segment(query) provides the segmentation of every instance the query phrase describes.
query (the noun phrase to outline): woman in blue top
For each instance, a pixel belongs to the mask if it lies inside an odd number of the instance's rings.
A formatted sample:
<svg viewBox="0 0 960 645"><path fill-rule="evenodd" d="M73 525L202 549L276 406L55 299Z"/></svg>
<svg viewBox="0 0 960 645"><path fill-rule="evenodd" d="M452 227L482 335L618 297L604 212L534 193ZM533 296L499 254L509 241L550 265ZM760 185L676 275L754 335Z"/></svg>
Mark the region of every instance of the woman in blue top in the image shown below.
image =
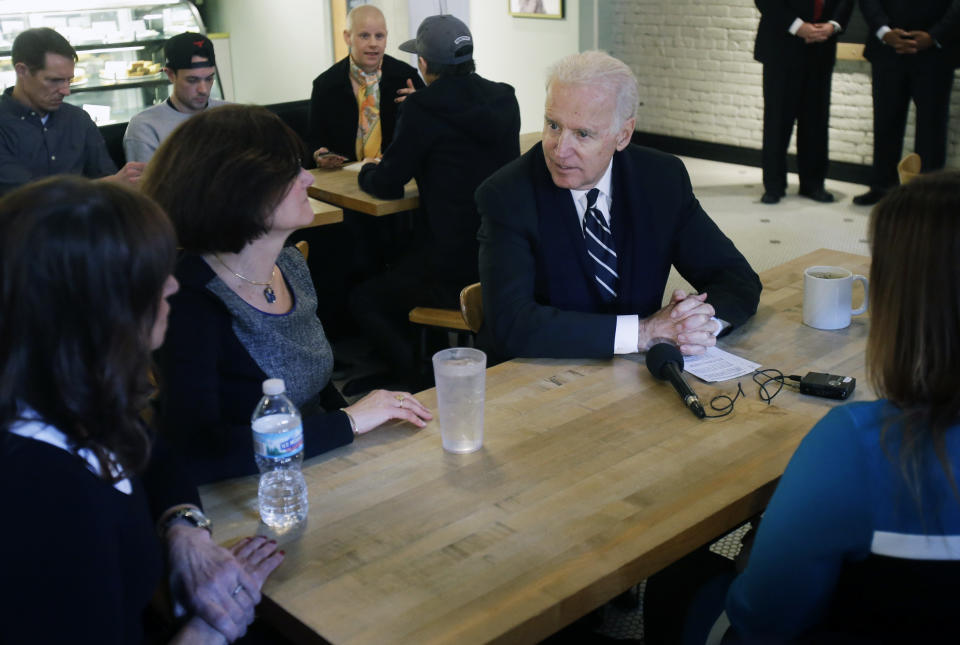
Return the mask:
<svg viewBox="0 0 960 645"><path fill-rule="evenodd" d="M867 349L868 375L880 399L833 408L807 435L792 458L762 519L746 570L730 585L725 611L739 642L955 642L960 635L960 620L955 608L960 577L960 494L957 483L960 459L960 172L927 174L891 192L871 213L871 322Z"/></svg>

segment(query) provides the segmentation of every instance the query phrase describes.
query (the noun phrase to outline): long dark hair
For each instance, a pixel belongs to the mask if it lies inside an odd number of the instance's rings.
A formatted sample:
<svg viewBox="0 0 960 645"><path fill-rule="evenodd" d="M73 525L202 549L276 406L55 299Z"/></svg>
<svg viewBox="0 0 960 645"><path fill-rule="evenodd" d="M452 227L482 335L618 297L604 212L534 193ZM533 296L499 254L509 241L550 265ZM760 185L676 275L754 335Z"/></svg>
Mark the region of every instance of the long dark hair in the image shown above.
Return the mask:
<svg viewBox="0 0 960 645"><path fill-rule="evenodd" d="M302 144L299 138L277 115L262 107L246 105L228 105L205 110L184 122L162 143L151 160L140 183L141 190L160 204L170 216L177 232L179 243L185 250L193 253L238 252L248 243L267 233L271 225L270 216L301 171Z"/></svg>
<svg viewBox="0 0 960 645"><path fill-rule="evenodd" d="M896 422L901 434L899 454L901 470L918 503L923 450L931 444L957 495L956 483L946 454L945 432L960 420L960 241L960 172L952 171L923 175L893 190L871 212L870 235L872 242L871 289L871 323L868 341L868 372L876 393L892 402L902 412Z"/></svg>
<svg viewBox="0 0 960 645"><path fill-rule="evenodd" d="M56 177L22 187L0 200L0 433L21 417L27 405L45 421L66 434L72 449L89 448L99 460L103 478L114 481L142 469L149 456L150 440L139 417L152 390L149 380L151 331L157 316L163 285L173 269L176 248L172 226L163 211L150 199L113 182L94 182L76 177ZM112 474L110 465L122 471Z"/></svg>

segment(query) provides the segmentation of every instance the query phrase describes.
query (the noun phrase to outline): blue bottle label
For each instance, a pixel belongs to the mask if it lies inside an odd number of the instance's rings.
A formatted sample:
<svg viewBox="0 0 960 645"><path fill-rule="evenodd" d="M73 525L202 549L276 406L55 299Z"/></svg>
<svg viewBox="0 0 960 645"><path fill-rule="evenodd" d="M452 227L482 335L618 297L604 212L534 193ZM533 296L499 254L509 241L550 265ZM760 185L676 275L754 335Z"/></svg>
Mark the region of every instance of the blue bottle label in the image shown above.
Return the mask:
<svg viewBox="0 0 960 645"><path fill-rule="evenodd" d="M253 431L253 444L255 454L272 459L283 459L291 457L302 451L304 446L302 424L282 432L269 433Z"/></svg>

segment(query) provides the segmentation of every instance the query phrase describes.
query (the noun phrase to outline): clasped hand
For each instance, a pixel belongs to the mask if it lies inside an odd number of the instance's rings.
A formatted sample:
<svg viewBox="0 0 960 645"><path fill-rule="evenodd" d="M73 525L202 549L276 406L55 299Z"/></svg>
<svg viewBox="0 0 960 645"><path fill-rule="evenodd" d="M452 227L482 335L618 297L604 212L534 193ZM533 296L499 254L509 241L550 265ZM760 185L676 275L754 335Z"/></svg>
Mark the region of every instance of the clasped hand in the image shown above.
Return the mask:
<svg viewBox="0 0 960 645"><path fill-rule="evenodd" d="M887 32L883 37L883 41L890 46L893 47L897 54L914 54L927 49L933 46L933 39L930 34L924 31L907 31L899 28L895 28Z"/></svg>
<svg viewBox="0 0 960 645"><path fill-rule="evenodd" d="M717 322L712 318L716 315L714 308L706 302L707 293L690 295L682 290L675 290L667 305L649 317L640 321L639 330L638 347L639 351L645 351L658 342L666 341L675 344L684 355L702 354L716 343Z"/></svg>
<svg viewBox="0 0 960 645"><path fill-rule="evenodd" d="M261 598L260 591L267 577L283 561L283 553L277 550L275 542L261 536L246 538L228 550L216 544L206 530L182 525L171 527L167 534L171 591L176 602L195 615L187 625L195 633L209 635L209 642L216 642L216 631L229 643L242 636L254 618L254 608Z"/></svg>
<svg viewBox="0 0 960 645"><path fill-rule="evenodd" d="M828 22L814 23L804 22L797 31L796 35L804 40L806 44L810 44L819 42L823 42L833 36L836 30L834 25Z"/></svg>

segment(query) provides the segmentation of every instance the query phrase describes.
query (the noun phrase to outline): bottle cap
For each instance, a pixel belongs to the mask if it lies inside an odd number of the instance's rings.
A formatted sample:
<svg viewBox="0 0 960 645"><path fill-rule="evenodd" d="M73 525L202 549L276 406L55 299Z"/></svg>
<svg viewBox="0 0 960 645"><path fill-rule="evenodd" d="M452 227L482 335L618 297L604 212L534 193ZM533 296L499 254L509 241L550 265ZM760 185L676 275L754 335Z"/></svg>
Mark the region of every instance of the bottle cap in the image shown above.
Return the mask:
<svg viewBox="0 0 960 645"><path fill-rule="evenodd" d="M283 379L277 378L272 378L264 381L262 385L262 390L265 395L277 395L285 392L285 384Z"/></svg>

